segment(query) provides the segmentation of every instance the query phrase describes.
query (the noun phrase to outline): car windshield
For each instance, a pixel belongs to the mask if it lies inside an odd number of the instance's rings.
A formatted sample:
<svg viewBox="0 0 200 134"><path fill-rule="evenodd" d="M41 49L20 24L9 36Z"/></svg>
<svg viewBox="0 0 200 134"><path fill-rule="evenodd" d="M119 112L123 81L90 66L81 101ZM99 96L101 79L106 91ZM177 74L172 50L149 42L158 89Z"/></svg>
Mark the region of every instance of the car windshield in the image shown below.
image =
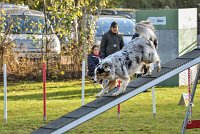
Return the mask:
<svg viewBox="0 0 200 134"><path fill-rule="evenodd" d="M110 29L110 26L113 21L116 21L118 23L119 29L119 33L122 35L126 36L130 36L134 35L135 31L135 22L132 21L134 20L123 18L100 18L97 20L96 27L96 36L101 36L105 33Z"/></svg>
<svg viewBox="0 0 200 134"><path fill-rule="evenodd" d="M11 33L14 34L43 34L44 32L44 28L45 24L44 17L40 16L24 15L8 15L10 16L6 16L5 30L6 29L11 28Z"/></svg>

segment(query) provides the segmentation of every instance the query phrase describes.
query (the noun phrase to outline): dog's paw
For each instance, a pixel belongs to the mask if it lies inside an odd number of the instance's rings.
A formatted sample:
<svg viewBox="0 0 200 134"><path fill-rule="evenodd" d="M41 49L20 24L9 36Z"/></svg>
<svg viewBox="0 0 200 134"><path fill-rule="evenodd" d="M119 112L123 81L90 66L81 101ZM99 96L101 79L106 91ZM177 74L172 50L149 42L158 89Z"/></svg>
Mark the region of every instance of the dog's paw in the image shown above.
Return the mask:
<svg viewBox="0 0 200 134"><path fill-rule="evenodd" d="M102 96L102 95L103 94L99 93L94 97L98 98Z"/></svg>
<svg viewBox="0 0 200 134"><path fill-rule="evenodd" d="M151 73L143 73L142 76L151 76L153 74Z"/></svg>
<svg viewBox="0 0 200 134"><path fill-rule="evenodd" d="M146 74L147 76L151 76L152 74L152 70L150 69L149 68Z"/></svg>
<svg viewBox="0 0 200 134"><path fill-rule="evenodd" d="M113 92L112 96L117 96L122 92L118 92L118 91L114 93Z"/></svg>
<svg viewBox="0 0 200 134"><path fill-rule="evenodd" d="M151 76L153 74L150 72L146 74L148 75L146 76Z"/></svg>
<svg viewBox="0 0 200 134"><path fill-rule="evenodd" d="M118 96L120 94L114 93L113 92L112 96Z"/></svg>

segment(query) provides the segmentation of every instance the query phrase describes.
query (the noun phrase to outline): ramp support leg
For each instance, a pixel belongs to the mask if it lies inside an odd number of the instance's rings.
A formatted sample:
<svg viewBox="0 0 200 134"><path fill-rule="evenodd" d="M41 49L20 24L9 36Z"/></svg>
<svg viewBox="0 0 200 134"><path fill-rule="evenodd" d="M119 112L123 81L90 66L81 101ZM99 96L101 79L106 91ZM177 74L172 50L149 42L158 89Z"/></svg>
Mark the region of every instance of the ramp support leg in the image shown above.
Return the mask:
<svg viewBox="0 0 200 134"><path fill-rule="evenodd" d="M155 91L155 87L152 87L152 104L153 112L153 116L156 116L156 102Z"/></svg>

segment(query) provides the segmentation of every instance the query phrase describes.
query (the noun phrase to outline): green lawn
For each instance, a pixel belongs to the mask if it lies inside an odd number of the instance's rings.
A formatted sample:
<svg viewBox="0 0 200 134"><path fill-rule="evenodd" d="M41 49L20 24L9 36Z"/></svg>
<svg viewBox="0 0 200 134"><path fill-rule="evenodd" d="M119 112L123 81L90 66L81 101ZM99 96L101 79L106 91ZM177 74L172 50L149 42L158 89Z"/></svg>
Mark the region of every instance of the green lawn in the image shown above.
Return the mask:
<svg viewBox="0 0 200 134"><path fill-rule="evenodd" d="M115 134L179 134L181 130L181 127L185 114L186 107L177 105L181 96L182 92L187 92L187 87L176 87L174 88L156 88L157 110L157 114L155 118L152 115L152 103L151 92L143 93L121 104L121 114L119 120L117 117L117 107L115 107L98 116L79 126L69 131L70 134L84 133L85 134L91 133L100 134L110 133ZM19 83L8 83L8 122L4 124L3 115L3 87L1 83L0 87L1 89L0 96L0 134L25 134L30 132L36 129L44 124L43 120L42 107L43 103L42 98L42 83L30 82L21 82ZM47 122L51 121L81 106L81 80L79 81L53 82L47 82ZM86 89L85 104L95 99L94 96L100 89L93 90L94 86L90 82L86 82ZM200 91L197 89L193 110L193 119L200 119ZM186 130L187 134L200 134L200 129L194 129L192 130ZM90 95L91 89L93 91Z"/></svg>

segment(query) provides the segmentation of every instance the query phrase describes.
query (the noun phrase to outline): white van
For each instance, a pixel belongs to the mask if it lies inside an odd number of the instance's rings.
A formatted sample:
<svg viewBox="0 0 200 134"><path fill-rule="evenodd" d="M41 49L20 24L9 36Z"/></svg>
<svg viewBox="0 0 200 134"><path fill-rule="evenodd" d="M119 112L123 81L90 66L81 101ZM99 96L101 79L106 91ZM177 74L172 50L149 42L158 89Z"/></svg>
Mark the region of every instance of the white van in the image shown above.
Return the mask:
<svg viewBox="0 0 200 134"><path fill-rule="evenodd" d="M45 34L45 20L44 15L43 13L39 11L31 10L25 6L16 6L12 4L4 4L0 3L0 8L2 11L2 15L0 16L5 18L3 33L7 33L10 28L7 38L9 40L15 44L14 52L18 52L18 57L35 58L41 58L43 51L45 54L46 50L46 45L48 49L47 48L48 55L53 56L55 56L59 54L61 50L60 46L60 42L58 38L54 33L52 28L48 26L47 35L46 37Z"/></svg>

